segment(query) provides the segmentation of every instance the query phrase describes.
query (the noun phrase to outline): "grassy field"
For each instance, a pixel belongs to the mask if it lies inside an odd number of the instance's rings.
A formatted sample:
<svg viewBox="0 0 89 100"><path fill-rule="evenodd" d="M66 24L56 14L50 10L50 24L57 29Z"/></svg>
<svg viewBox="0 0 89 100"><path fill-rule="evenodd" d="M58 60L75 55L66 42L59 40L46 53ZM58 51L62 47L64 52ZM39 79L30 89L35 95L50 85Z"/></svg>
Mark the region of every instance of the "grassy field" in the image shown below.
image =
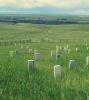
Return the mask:
<svg viewBox="0 0 89 100"><path fill-rule="evenodd" d="M14 45L0 46L0 100L88 100L89 90L89 66L85 66L86 62L86 57L89 56L89 50L86 49L89 45L89 25L83 24L77 25L70 24L72 25L51 25L53 26L47 25L43 25L23 24L18 23L20 24L13 25L4 23L0 23L0 40L5 40L10 41L19 40L30 39L34 40L39 41L42 39L47 39L54 40L57 42L50 43L46 42L32 43L27 43L19 45L20 44ZM38 50L41 54L41 58L39 61L35 61L35 69L33 70L28 71L27 66L27 60L34 59L34 54L29 54L28 52L29 48L32 48L35 50ZM56 50L56 45L61 46L62 46L62 49L60 50L61 56L59 60L52 59L50 53L51 55L51 50ZM54 65L61 65L62 72L61 75L61 79L55 79L53 73ZM68 66L69 62L70 59L74 59L76 62L76 68L72 70L70 70ZM14 50L19 49L20 53L19 55L14 55L13 59L9 56L9 51L16 51ZM68 55L68 51L64 51L64 46L66 46L68 44L71 51ZM59 43L60 39L66 40L65 39L69 40L68 42L64 41L60 42ZM77 47L81 50L78 52L76 52L75 49ZM85 45L86 41L88 44L88 46ZM20 47L23 46L23 49Z"/></svg>

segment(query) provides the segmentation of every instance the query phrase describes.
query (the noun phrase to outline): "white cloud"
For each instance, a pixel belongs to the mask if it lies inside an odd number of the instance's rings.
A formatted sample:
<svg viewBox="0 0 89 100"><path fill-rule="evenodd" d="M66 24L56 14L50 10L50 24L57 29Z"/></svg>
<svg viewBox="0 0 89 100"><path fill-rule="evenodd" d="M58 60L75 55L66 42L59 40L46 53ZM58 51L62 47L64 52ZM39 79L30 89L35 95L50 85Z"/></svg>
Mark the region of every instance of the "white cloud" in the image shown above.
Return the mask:
<svg viewBox="0 0 89 100"><path fill-rule="evenodd" d="M63 8L67 8L79 6L82 5L80 6L88 5L89 7L89 0L0 0L0 4L1 6L12 5L19 7L24 7L28 8L33 7L41 7L50 6L62 8L65 7Z"/></svg>
<svg viewBox="0 0 89 100"><path fill-rule="evenodd" d="M83 12L87 12L85 10L82 11L82 9L89 9L89 0L0 0L0 6L8 6L6 7L11 6L12 6L20 8L20 7L23 8L28 8L43 7L54 7L59 9L60 11L60 9L63 10L67 11L73 9L73 10L76 9L75 13L76 12L81 11L81 12L85 13ZM88 10L87 13L88 12L89 12Z"/></svg>
<svg viewBox="0 0 89 100"><path fill-rule="evenodd" d="M81 15L89 15L89 10L85 10L81 9L83 10L79 9L81 10L76 10L72 12L72 14Z"/></svg>

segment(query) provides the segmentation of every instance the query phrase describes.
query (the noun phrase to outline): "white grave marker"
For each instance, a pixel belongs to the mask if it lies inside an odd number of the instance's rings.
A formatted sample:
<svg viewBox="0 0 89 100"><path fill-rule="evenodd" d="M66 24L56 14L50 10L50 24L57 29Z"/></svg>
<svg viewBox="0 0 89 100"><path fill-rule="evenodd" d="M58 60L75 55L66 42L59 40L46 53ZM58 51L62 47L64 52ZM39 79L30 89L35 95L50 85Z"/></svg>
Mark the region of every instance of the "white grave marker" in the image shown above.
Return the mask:
<svg viewBox="0 0 89 100"><path fill-rule="evenodd" d="M79 48L76 48L76 52L79 52Z"/></svg>
<svg viewBox="0 0 89 100"><path fill-rule="evenodd" d="M87 41L85 45L88 46L88 45Z"/></svg>
<svg viewBox="0 0 89 100"><path fill-rule="evenodd" d="M59 46L56 45L56 53L60 52L59 51Z"/></svg>
<svg viewBox="0 0 89 100"><path fill-rule="evenodd" d="M87 47L87 52L89 49L89 47Z"/></svg>
<svg viewBox="0 0 89 100"><path fill-rule="evenodd" d="M59 65L55 65L54 68L54 77L56 78L60 78L61 76L61 66Z"/></svg>
<svg viewBox="0 0 89 100"><path fill-rule="evenodd" d="M31 54L35 51L33 49L29 49L29 54Z"/></svg>
<svg viewBox="0 0 89 100"><path fill-rule="evenodd" d="M66 52L68 50L67 47L64 47L64 51Z"/></svg>
<svg viewBox="0 0 89 100"><path fill-rule="evenodd" d="M70 60L69 63L69 69L71 69L75 68L75 60Z"/></svg>
<svg viewBox="0 0 89 100"><path fill-rule="evenodd" d="M66 47L68 50L69 46L68 43Z"/></svg>
<svg viewBox="0 0 89 100"><path fill-rule="evenodd" d="M51 51L51 57L54 58L56 57L56 52L52 50Z"/></svg>
<svg viewBox="0 0 89 100"><path fill-rule="evenodd" d="M56 50L56 53L59 53L59 50Z"/></svg>
<svg viewBox="0 0 89 100"><path fill-rule="evenodd" d="M58 53L56 53L56 59L57 61L60 57L60 54Z"/></svg>
<svg viewBox="0 0 89 100"><path fill-rule="evenodd" d="M62 50L62 46L60 46L60 50Z"/></svg>
<svg viewBox="0 0 89 100"><path fill-rule="evenodd" d="M20 54L19 50L17 50L19 49L15 50L15 54L17 55Z"/></svg>
<svg viewBox="0 0 89 100"><path fill-rule="evenodd" d="M87 56L86 59L86 66L88 66L89 64L89 56Z"/></svg>
<svg viewBox="0 0 89 100"><path fill-rule="evenodd" d="M68 54L70 54L71 50L72 49L68 49Z"/></svg>
<svg viewBox="0 0 89 100"><path fill-rule="evenodd" d="M51 58L53 55L53 51L51 49Z"/></svg>
<svg viewBox="0 0 89 100"><path fill-rule="evenodd" d="M56 49L59 49L59 47L60 46L56 45Z"/></svg>
<svg viewBox="0 0 89 100"><path fill-rule="evenodd" d="M32 69L33 67L34 69L34 60L28 60L28 70Z"/></svg>
<svg viewBox="0 0 89 100"><path fill-rule="evenodd" d="M35 60L39 60L40 58L40 53L35 53Z"/></svg>

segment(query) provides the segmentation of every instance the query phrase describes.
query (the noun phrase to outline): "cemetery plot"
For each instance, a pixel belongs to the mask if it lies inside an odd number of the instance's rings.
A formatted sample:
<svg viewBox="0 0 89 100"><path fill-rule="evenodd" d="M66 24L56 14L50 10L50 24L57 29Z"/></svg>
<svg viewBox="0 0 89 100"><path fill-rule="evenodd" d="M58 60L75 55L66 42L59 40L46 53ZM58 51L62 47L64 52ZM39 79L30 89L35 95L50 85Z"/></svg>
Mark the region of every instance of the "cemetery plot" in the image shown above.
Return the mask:
<svg viewBox="0 0 89 100"><path fill-rule="evenodd" d="M28 24L27 26L25 23L23 28L20 28L21 24L13 26L3 25L2 24L3 28L0 32L0 36L5 40L11 41L10 44L6 43L5 45L1 44L0 47L0 99L3 100L8 100L13 99L11 100L17 99L15 100L21 99L30 100L28 99L35 100L71 100L71 98L75 100L87 100L89 93L89 49L88 51L89 43L88 36L89 34L86 34L86 30L87 31L89 32L88 25L83 26L81 25L69 25L47 26L45 25L37 27L36 25L32 25ZM29 31L29 33L25 30L23 30L27 27L34 30L35 30L40 27L40 31L32 31L34 32ZM39 42L32 42L32 39L41 40L43 37L43 40ZM86 35L82 34L81 33L81 27L84 27L83 32ZM48 30L52 32L50 33L46 33ZM73 30L77 30L78 32L77 33ZM44 40L49 39L49 42ZM31 42L27 41L28 40L30 40L31 38ZM13 32L12 28L13 28L15 32ZM23 42L19 40L24 40ZM7 33L2 33L5 32ZM18 41L20 42L15 42Z"/></svg>

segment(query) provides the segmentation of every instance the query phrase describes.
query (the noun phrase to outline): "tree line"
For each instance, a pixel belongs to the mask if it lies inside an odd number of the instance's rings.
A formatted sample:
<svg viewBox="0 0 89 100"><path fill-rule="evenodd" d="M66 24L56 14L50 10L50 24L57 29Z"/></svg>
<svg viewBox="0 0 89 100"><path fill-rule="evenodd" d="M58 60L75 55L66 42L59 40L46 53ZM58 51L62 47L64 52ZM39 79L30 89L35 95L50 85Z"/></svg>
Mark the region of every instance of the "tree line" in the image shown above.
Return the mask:
<svg viewBox="0 0 89 100"><path fill-rule="evenodd" d="M34 18L30 17L18 16L3 16L1 17L0 18L0 22L5 22L14 24L21 23L26 23L39 24L48 24L53 25L66 24L78 24L82 23L82 21L74 20L75 19L63 18L58 18L60 19L56 18L52 19L48 18L39 18L41 17ZM84 21L86 22L84 22L83 20L83 23L89 23L89 22Z"/></svg>

